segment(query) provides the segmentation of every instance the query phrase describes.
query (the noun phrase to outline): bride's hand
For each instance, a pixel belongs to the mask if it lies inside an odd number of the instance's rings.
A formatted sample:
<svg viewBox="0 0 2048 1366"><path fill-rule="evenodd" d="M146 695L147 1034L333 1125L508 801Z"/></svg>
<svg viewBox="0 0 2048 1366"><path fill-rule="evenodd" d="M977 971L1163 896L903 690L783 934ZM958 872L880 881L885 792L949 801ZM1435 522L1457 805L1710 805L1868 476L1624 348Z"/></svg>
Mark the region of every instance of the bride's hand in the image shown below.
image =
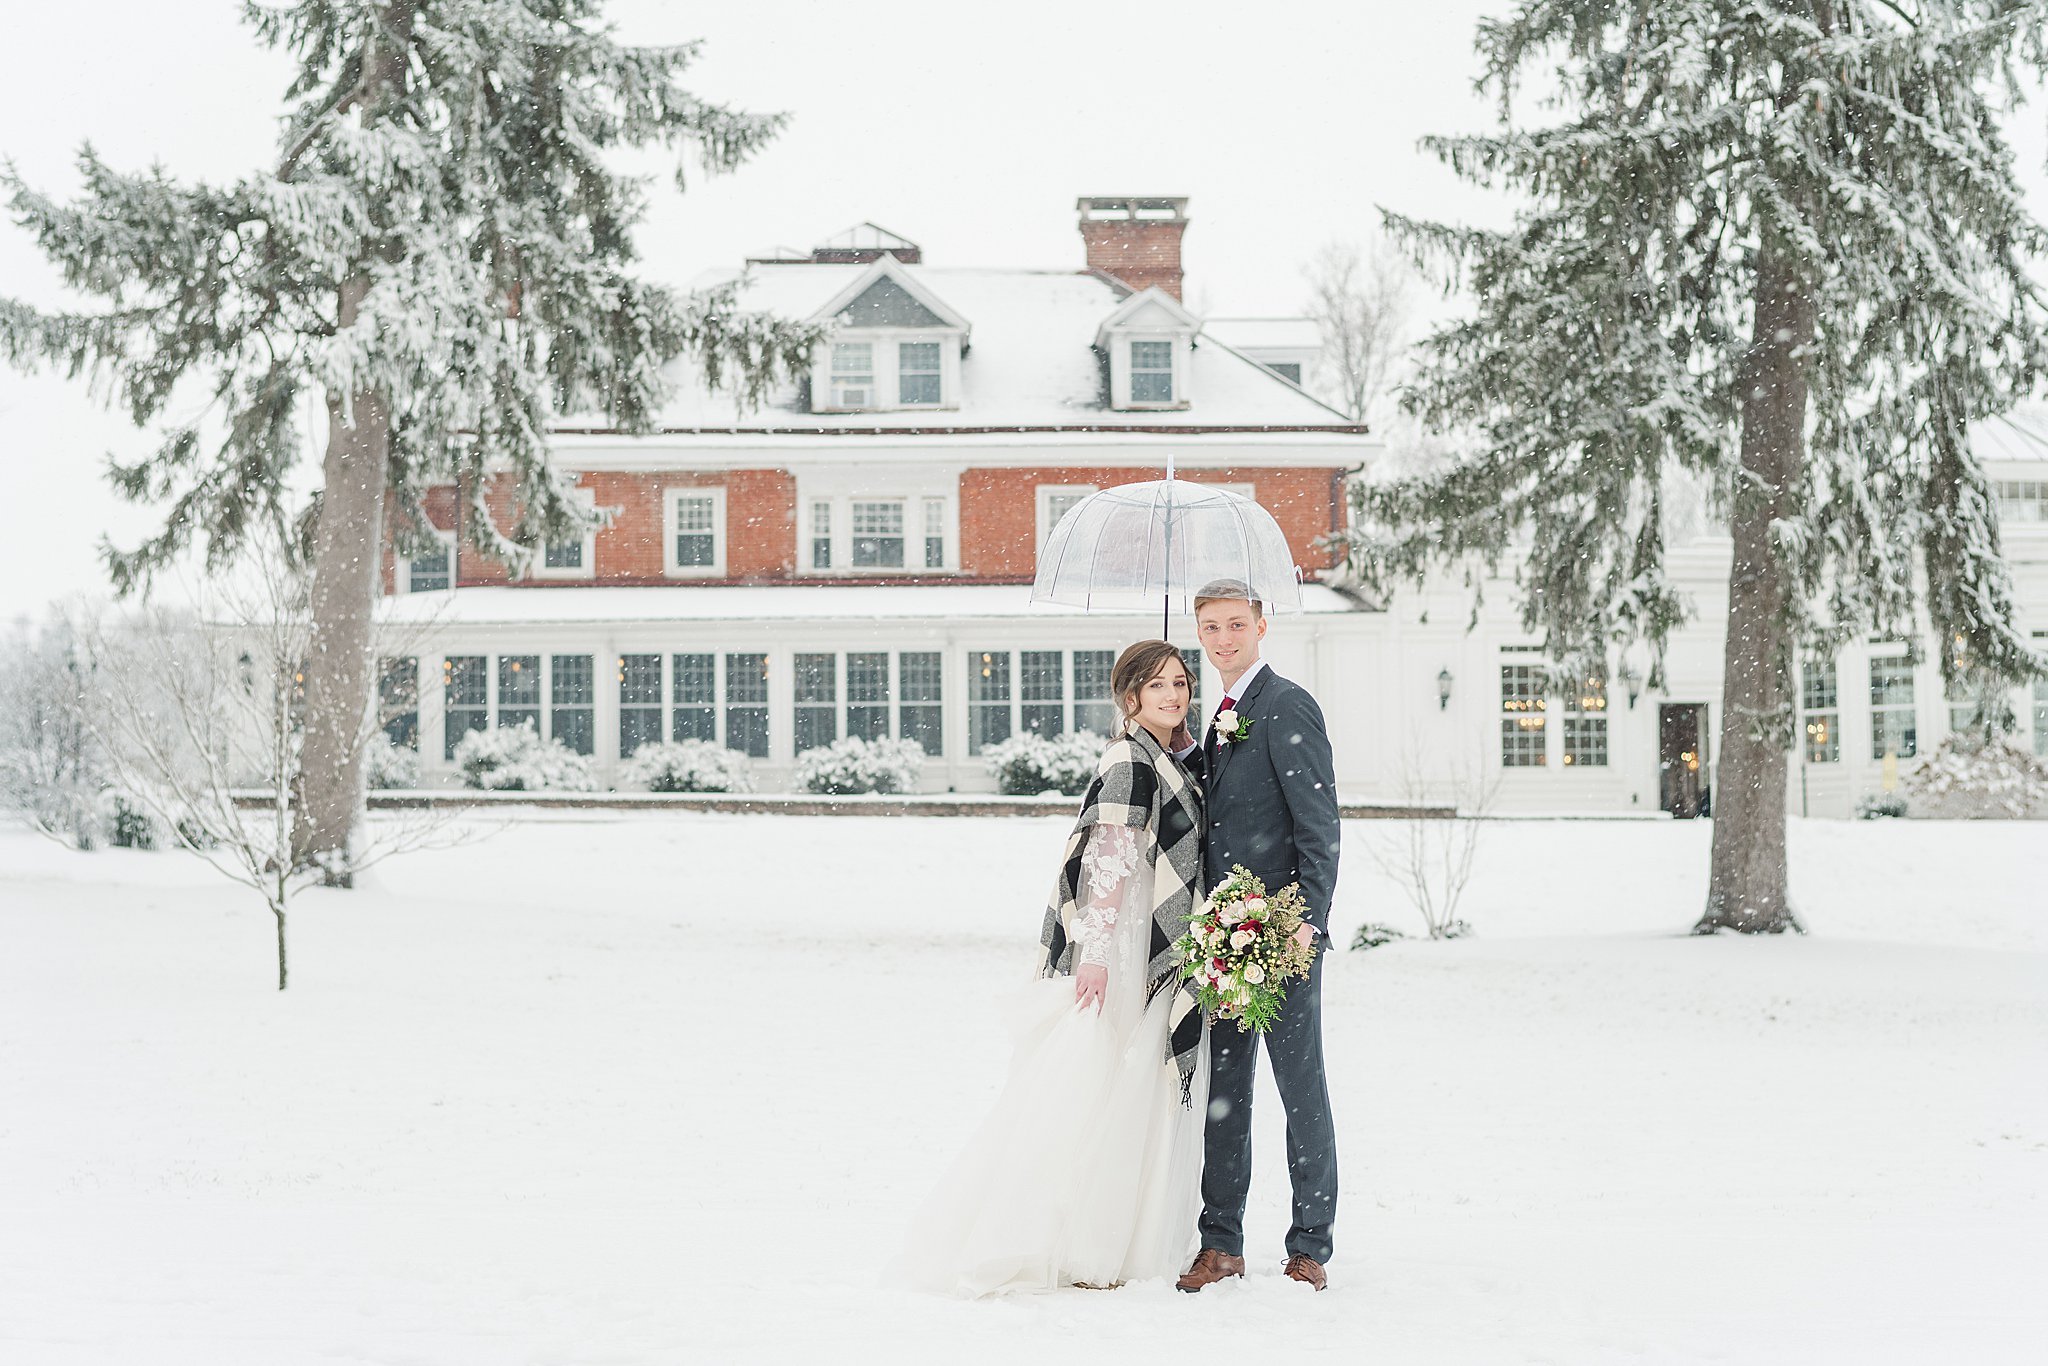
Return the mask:
<svg viewBox="0 0 2048 1366"><path fill-rule="evenodd" d="M1074 970L1076 1001L1084 1007L1092 1003L1099 1012L1103 1004L1108 978L1107 966L1095 965L1081 965Z"/></svg>

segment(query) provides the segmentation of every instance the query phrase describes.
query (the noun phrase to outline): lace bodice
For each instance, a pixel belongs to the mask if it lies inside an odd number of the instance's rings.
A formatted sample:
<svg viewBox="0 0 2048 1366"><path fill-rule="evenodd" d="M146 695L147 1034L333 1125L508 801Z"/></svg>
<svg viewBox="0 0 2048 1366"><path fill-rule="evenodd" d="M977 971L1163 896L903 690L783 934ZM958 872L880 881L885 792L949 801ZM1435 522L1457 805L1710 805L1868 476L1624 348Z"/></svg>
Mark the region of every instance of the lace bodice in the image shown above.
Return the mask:
<svg viewBox="0 0 2048 1366"><path fill-rule="evenodd" d="M1142 830L1122 825L1096 824L1089 829L1082 853L1083 886L1077 890L1082 903L1075 931L1078 965L1107 966L1112 938L1125 881L1138 872L1143 854Z"/></svg>

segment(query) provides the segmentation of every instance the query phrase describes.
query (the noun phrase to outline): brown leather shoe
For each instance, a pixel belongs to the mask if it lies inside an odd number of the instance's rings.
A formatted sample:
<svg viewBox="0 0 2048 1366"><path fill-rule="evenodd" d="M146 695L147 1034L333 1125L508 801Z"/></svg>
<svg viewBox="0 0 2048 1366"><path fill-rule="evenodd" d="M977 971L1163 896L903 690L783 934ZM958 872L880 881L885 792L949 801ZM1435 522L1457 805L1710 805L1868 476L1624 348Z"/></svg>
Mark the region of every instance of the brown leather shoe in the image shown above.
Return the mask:
<svg viewBox="0 0 2048 1366"><path fill-rule="evenodd" d="M1284 1268L1284 1273L1287 1277L1310 1285L1318 1292L1325 1290L1327 1281L1325 1269L1321 1264L1301 1253L1289 1256Z"/></svg>
<svg viewBox="0 0 2048 1366"><path fill-rule="evenodd" d="M1245 1260L1240 1256L1233 1256L1211 1248L1205 1248L1200 1251L1189 1271L1177 1280L1177 1289L1194 1294L1210 1285L1230 1277L1243 1277L1245 1273Z"/></svg>

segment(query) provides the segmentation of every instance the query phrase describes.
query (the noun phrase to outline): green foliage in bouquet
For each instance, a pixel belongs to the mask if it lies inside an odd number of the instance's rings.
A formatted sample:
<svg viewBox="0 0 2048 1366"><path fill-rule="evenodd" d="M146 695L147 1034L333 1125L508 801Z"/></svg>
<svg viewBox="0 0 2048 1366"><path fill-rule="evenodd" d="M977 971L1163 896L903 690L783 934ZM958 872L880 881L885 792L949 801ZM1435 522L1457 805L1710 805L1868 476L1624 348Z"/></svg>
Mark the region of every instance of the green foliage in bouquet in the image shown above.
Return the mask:
<svg viewBox="0 0 2048 1366"><path fill-rule="evenodd" d="M1194 983L1201 1007L1217 1019L1234 1020L1241 1032L1264 1033L1276 1022L1284 999L1287 980L1306 978L1317 951L1314 945L1296 940L1307 908L1295 883L1269 895L1262 881L1241 866L1235 866L1190 919L1189 928L1176 945L1183 978Z"/></svg>

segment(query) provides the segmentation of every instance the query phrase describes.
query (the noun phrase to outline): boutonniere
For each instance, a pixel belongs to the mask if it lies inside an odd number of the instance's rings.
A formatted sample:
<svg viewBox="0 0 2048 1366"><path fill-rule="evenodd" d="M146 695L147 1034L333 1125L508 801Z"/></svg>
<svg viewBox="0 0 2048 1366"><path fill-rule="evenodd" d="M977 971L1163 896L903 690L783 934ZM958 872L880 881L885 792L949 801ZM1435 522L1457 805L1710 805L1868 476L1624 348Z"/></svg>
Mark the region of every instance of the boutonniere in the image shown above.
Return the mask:
<svg viewBox="0 0 2048 1366"><path fill-rule="evenodd" d="M1220 739L1232 743L1240 742L1250 737L1253 721L1233 709L1220 712L1216 719L1216 727Z"/></svg>

